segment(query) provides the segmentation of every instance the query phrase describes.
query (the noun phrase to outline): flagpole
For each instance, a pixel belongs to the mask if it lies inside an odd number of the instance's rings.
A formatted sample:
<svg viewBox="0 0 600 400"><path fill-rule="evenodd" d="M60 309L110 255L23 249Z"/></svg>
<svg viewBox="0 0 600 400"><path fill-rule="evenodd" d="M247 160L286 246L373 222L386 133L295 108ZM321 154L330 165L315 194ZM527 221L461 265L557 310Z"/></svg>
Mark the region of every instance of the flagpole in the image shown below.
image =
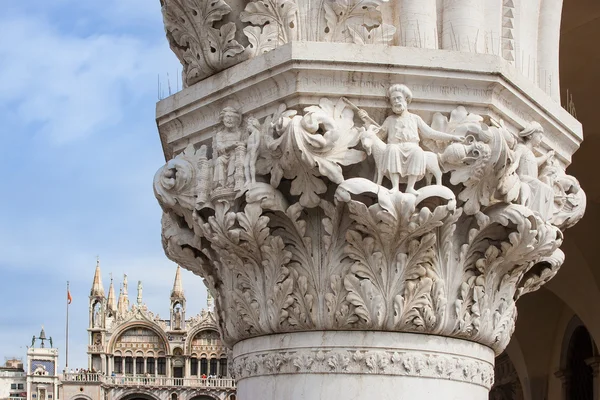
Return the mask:
<svg viewBox="0 0 600 400"><path fill-rule="evenodd" d="M65 372L68 373L68 363L69 335L69 303L70 303L69 299L70 295L69 286L69 281L67 281L67 299L66 320L66 353L65 357L66 361L65 368Z"/></svg>

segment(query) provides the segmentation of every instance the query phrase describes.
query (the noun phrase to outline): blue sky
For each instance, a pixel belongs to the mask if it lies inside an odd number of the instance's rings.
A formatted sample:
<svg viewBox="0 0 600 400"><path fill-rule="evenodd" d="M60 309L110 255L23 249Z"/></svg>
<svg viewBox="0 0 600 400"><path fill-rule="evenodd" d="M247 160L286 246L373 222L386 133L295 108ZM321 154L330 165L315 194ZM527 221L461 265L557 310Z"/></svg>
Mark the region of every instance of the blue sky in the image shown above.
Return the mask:
<svg viewBox="0 0 600 400"><path fill-rule="evenodd" d="M159 73L165 87L168 73L173 89L180 64L167 45L158 0L108 0L102 1L48 0L3 2L0 19L0 169L3 173L0 210L0 357L24 356L33 334L39 334L42 323L60 351L60 363L64 366L66 281L71 282L69 367L86 367L88 300L97 254L101 262L104 284L108 291L109 272L113 272L117 288L124 272L129 275L130 298L134 298L138 279L144 282L144 299L150 309L164 316L168 314L170 290L176 266L164 256L160 241L160 209L152 193L152 177L164 161L154 117ZM206 291L201 279L186 271L183 275L188 303L188 317L205 307Z"/></svg>

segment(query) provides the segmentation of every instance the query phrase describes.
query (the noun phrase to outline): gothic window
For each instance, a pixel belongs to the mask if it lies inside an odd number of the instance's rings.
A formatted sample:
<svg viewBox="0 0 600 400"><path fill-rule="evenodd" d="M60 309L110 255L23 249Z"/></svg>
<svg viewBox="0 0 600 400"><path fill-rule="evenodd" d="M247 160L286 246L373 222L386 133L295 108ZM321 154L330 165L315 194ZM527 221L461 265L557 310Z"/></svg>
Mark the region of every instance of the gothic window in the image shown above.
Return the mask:
<svg viewBox="0 0 600 400"><path fill-rule="evenodd" d="M224 358L224 357L220 359L220 374L222 377L226 377L228 375L227 372L227 358Z"/></svg>
<svg viewBox="0 0 600 400"><path fill-rule="evenodd" d="M190 374L193 376L197 376L198 374L198 360L197 358L193 358L192 357L190 367L191 365L191 370Z"/></svg>
<svg viewBox="0 0 600 400"><path fill-rule="evenodd" d="M121 374L123 373L122 368L122 358L120 357L114 357L113 365L113 369L115 373Z"/></svg>
<svg viewBox="0 0 600 400"><path fill-rule="evenodd" d="M160 358L158 358L157 365L157 371L158 375L166 375L166 359L162 357Z"/></svg>
<svg viewBox="0 0 600 400"><path fill-rule="evenodd" d="M574 331L570 341L568 351L567 366L571 380L569 386L567 400L592 400L593 396L593 378L592 369L586 364L585 360L594 356L593 349L592 340L587 330L584 326L580 326Z"/></svg>
<svg viewBox="0 0 600 400"><path fill-rule="evenodd" d="M147 360L147 373L153 375L155 372L155 360L153 357L149 357Z"/></svg>
<svg viewBox="0 0 600 400"><path fill-rule="evenodd" d="M208 365L207 360L206 358L202 358L200 361L201 371L201 375L206 375L208 374L208 370L207 365Z"/></svg>
<svg viewBox="0 0 600 400"><path fill-rule="evenodd" d="M211 358L210 361L210 374L208 375L213 375L213 376L217 374L217 359L215 358Z"/></svg>
<svg viewBox="0 0 600 400"><path fill-rule="evenodd" d="M144 359L140 357L137 357L135 361L136 367L136 374L143 374L144 372Z"/></svg>
<svg viewBox="0 0 600 400"><path fill-rule="evenodd" d="M125 374L133 374L133 358L131 357L126 357L125 360Z"/></svg>

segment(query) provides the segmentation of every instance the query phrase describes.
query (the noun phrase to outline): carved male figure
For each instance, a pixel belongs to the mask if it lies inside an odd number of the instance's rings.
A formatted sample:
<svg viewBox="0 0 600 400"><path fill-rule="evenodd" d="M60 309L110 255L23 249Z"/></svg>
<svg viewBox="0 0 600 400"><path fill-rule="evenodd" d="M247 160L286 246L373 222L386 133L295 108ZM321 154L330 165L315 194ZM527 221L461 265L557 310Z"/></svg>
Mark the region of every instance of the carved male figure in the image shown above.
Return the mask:
<svg viewBox="0 0 600 400"><path fill-rule="evenodd" d="M428 126L418 115L409 112L407 108L412 100L412 93L408 87L402 84L395 84L388 89L387 94L392 108L393 114L387 117L381 127L374 126L364 109L358 112L358 116L369 126L368 130L376 132L380 139L387 142L386 148L383 155L381 175L386 175L390 177L393 190L398 190L401 180L406 179L407 183L406 192L416 194L415 184L425 176L427 161L427 154L420 146L421 136L429 139L443 141L463 141L462 137L437 131Z"/></svg>
<svg viewBox="0 0 600 400"><path fill-rule="evenodd" d="M534 150L539 146L542 140L543 129L540 124L536 122L532 122L521 131L518 135L523 139L523 143L518 143L515 148L513 156L514 160L508 172L510 174L516 172L521 182L521 187L519 199L521 204L529 207L534 210L539 212L544 219L548 218L551 214L554 201L554 189L549 185L543 182L539 178L539 167L541 166L554 155L554 151L550 151L543 155L538 157L534 154Z"/></svg>
<svg viewBox="0 0 600 400"><path fill-rule="evenodd" d="M247 128L249 134L247 142L247 148L244 165L245 167L245 175L246 183L256 183L256 163L258 155L258 152L261 142L260 122L255 118L251 116L248 120L248 124Z"/></svg>
<svg viewBox="0 0 600 400"><path fill-rule="evenodd" d="M223 126L216 134L213 138L213 159L215 159L214 172L214 181L217 187L225 187L233 185L236 161L235 150L243 141L241 128L242 116L237 110L232 107L226 107L221 111L219 119Z"/></svg>

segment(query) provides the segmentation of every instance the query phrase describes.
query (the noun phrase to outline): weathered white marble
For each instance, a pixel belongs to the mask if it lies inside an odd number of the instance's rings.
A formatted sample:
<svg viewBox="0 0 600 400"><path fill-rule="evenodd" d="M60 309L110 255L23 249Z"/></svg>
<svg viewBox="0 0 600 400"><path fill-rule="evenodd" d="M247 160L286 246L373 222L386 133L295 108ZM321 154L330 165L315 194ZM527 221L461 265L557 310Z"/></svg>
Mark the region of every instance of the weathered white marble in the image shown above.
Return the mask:
<svg viewBox="0 0 600 400"><path fill-rule="evenodd" d="M489 348L467 341L437 336L384 332L322 332L316 331L266 336L244 340L234 346L233 358L239 392L251 399L261 398L266 400L285 399L329 399L333 398L358 399L372 396L375 392L380 399L413 399L419 397L444 400L487 399L489 389L493 382L494 354Z"/></svg>
<svg viewBox="0 0 600 400"><path fill-rule="evenodd" d="M412 399L427 392L433 398L485 398L491 383L492 353L502 353L512 334L517 314L516 300L552 279L565 259L560 249L564 230L579 221L585 209L585 193L565 169L581 141L581 125L554 100L551 91L523 69L523 55L513 50L520 40L533 50L537 41L522 37L541 30L537 15L518 13L527 8L508 0L494 5L470 0L429 2L325 1L322 8L294 0L207 3L202 0L163 0L168 38L184 65L184 77L189 87L157 104L157 121L168 163L155 174L154 191L163 209L163 245L169 258L201 276L214 296L223 340L235 349L233 368L240 380L239 395L243 400L267 396L274 398L363 398L377 386L378 397L392 398L401 387ZM190 21L172 14L175 5L196 11ZM404 365L412 355L424 363L418 373ZM349 361L347 369L330 370L329 358ZM206 37L180 34L199 24ZM206 19L206 6L215 7L213 17ZM229 52L219 65L210 59ZM487 354L468 368L475 354ZM402 337L402 343L393 343L388 337ZM226 37L227 46L213 43Z"/></svg>
<svg viewBox="0 0 600 400"><path fill-rule="evenodd" d="M486 1L472 0L403 0L390 2L383 0L327 0L317 4L298 0L215 1L201 0L161 0L165 27L171 47L183 64L183 83L191 85L231 66L266 53L291 42L327 42L410 47L480 54L493 54L503 58L513 65L530 81L558 100L558 38L562 0L542 0L517 2L513 0Z"/></svg>

